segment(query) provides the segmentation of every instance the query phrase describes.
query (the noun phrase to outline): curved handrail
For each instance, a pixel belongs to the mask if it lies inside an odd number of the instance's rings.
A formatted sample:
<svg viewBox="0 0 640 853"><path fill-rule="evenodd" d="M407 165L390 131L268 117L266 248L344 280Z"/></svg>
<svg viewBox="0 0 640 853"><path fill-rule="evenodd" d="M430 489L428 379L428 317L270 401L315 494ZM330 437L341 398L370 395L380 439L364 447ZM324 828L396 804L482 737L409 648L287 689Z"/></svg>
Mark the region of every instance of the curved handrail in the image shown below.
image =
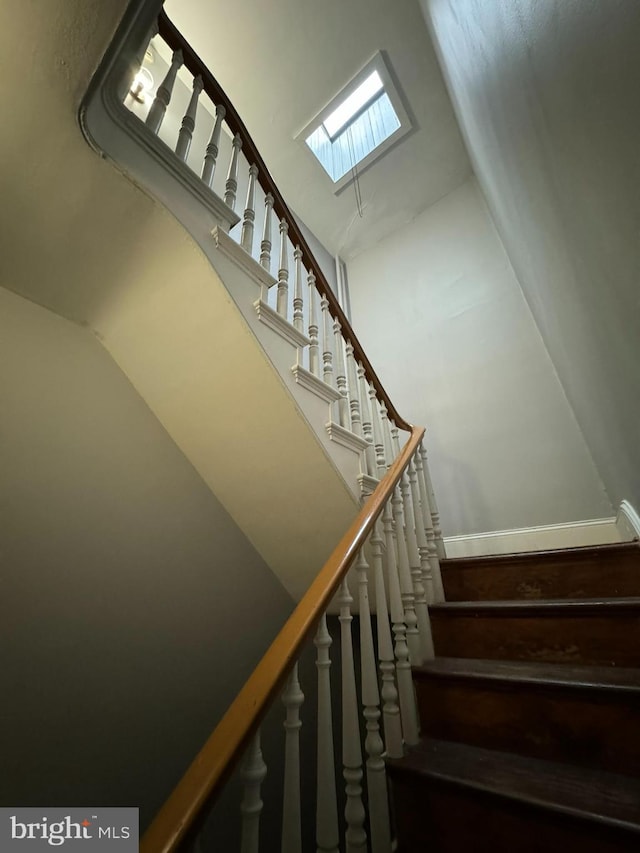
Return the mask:
<svg viewBox="0 0 640 853"><path fill-rule="evenodd" d="M365 352L317 262L300 229L239 115L221 86L162 9L158 19L158 33L173 51L180 49L183 55L184 65L195 77L202 76L204 90L214 103L225 107L225 120L234 134L238 134L242 140L242 149L249 162L259 167L258 179L265 192L271 193L274 199L274 209L279 218L287 220L289 237L301 247L303 264L315 275L317 290L327 299L331 315L340 322L343 334L353 347L355 359L362 364L367 378L375 389L379 400L384 402L388 414L398 427L410 431L412 426L400 416L374 370Z"/></svg>
<svg viewBox="0 0 640 853"><path fill-rule="evenodd" d="M285 679L289 671L350 567L423 438L425 428L412 426L410 438L373 493L347 531L225 714L147 830L141 841L140 853L173 853L206 805L211 803L227 778Z"/></svg>

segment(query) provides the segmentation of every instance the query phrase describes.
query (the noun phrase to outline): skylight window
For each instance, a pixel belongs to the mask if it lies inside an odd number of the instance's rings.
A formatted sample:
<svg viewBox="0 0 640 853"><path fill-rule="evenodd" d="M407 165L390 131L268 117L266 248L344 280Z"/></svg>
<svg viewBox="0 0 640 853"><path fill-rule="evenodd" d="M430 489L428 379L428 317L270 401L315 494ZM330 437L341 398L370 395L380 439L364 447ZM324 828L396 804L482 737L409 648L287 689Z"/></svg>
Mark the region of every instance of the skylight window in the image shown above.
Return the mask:
<svg viewBox="0 0 640 853"><path fill-rule="evenodd" d="M381 54L377 54L362 70L297 137L315 156L334 183L334 191L338 192L354 178L357 172L361 172L375 161L393 144L411 129L409 119Z"/></svg>

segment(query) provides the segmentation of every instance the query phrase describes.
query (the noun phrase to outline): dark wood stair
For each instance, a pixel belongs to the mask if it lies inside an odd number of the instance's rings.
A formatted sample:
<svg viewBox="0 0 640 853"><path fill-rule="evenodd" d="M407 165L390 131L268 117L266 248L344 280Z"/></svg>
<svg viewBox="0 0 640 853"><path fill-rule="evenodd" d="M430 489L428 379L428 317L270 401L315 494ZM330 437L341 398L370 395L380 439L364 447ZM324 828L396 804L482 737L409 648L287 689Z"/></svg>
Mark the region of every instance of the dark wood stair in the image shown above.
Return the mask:
<svg viewBox="0 0 640 853"><path fill-rule="evenodd" d="M636 542L614 545L527 554L443 561L443 579L447 602L430 607L436 659L413 669L423 740L403 758L389 763L402 851L519 851L578 850L589 853L640 850L640 548Z"/></svg>

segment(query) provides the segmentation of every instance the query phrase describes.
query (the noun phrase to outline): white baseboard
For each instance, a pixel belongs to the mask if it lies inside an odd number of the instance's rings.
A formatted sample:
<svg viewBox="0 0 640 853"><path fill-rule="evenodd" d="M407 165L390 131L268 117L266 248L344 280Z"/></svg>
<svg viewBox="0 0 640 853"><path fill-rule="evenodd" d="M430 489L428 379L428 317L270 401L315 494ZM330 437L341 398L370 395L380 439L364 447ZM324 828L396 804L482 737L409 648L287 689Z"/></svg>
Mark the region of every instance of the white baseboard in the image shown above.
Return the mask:
<svg viewBox="0 0 640 853"><path fill-rule="evenodd" d="M616 519L616 524L622 541L630 541L636 539L640 539L640 517L632 505L628 501L623 500L618 511Z"/></svg>
<svg viewBox="0 0 640 853"><path fill-rule="evenodd" d="M619 524L620 512L618 519L614 517L559 524L448 537L443 538L447 557L463 557L478 556L536 551L614 543L633 537L622 537ZM640 528L640 519L635 515L636 520Z"/></svg>

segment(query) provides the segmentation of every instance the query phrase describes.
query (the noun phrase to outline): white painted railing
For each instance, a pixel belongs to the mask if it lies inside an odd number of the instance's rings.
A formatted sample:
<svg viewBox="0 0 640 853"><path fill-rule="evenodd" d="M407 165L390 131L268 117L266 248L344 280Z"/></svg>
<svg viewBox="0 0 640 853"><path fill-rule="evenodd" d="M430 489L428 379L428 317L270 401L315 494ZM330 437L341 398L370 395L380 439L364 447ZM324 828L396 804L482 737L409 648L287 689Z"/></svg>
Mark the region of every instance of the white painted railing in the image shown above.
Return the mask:
<svg viewBox="0 0 640 853"><path fill-rule="evenodd" d="M331 401L331 414L326 427L331 439L360 453L359 489L362 496L371 494L384 468L383 458L390 459L398 448L398 427L408 428L392 407L325 278L309 250L300 231L226 96L165 16L161 15L158 26L151 31L151 42L136 54L147 57L141 69L165 70L155 89L143 91L135 81L141 79L138 72L124 97L124 104L200 178L203 185L241 218L229 234L258 263L273 276L273 287L264 287L256 309L261 320L273 324L275 312L279 333L289 337L299 350L294 372L295 380ZM200 146L196 151L191 142L199 130Z"/></svg>
<svg viewBox="0 0 640 853"><path fill-rule="evenodd" d="M405 422L396 412L298 227L231 103L180 34L161 13L158 24L134 53L141 58L152 36L158 70L165 56L164 71L156 87L145 93L134 68L122 93L123 103L155 139L161 139L177 162L192 169L202 191L230 212L240 208L230 235L254 263L270 274L271 286L264 285L255 310L297 346L296 381L316 387L330 404L329 437L360 453L360 486L363 509L142 840L142 853L166 853L177 850L184 839L191 840L232 767L238 764L243 793L238 809L242 853L259 853L263 785L282 784L283 796L281 846L282 853L299 853L302 848L300 733L306 718L305 696L317 695L315 836L317 851L390 853L394 844L384 759L401 756L405 748L418 742L420 730L410 667L434 656L428 605L444 598L439 564L444 555L439 517L422 439L424 431ZM272 782L261 749L260 724L279 693L284 711L283 778ZM317 684L300 683L298 660L304 645L312 639L316 649ZM332 661L332 638L327 626L332 601L339 611L340 642ZM331 696L330 670L336 664L340 669L340 697ZM354 595L357 602L359 662L354 652ZM176 88L183 88L182 109L174 112ZM341 749L334 753L334 734L340 732ZM274 849L272 837L261 849ZM409 433L405 443L400 440L401 429ZM336 771L341 775L342 790L338 789ZM339 803L343 803L343 819L339 820Z"/></svg>

